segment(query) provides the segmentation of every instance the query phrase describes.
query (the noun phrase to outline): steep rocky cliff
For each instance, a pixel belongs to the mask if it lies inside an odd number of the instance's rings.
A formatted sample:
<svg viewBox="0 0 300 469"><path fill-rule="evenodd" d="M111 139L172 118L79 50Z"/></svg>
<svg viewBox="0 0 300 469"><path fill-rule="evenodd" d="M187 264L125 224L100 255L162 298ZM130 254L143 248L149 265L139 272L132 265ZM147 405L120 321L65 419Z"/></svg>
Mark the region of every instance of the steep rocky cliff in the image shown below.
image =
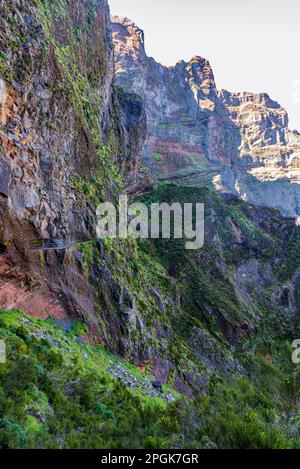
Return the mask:
<svg viewBox="0 0 300 469"><path fill-rule="evenodd" d="M299 446L297 408L299 373L291 361L291 340L299 334L300 230L293 218L285 217L276 210L253 205L226 191L248 194L244 188L257 168L265 168L269 146L296 152L298 135L287 130L287 114L266 96L234 95L217 91L209 62L198 57L169 69L146 57L142 32L128 20L115 19L113 25L116 46L118 87L114 79L113 50L107 0L37 1L12 0L0 3L0 47L0 338L7 342L8 361L1 369L0 404L0 447L168 447L276 447ZM99 201L114 201L124 192L147 205L156 202L205 203L205 244L201 250L186 251L184 239L167 240L95 239L95 211ZM154 177L180 180L180 184L159 183L152 188L152 176L141 160L141 152ZM261 138L256 168L254 154L258 132ZM295 214L295 204L285 209Z"/></svg>
<svg viewBox="0 0 300 469"><path fill-rule="evenodd" d="M163 201L163 195L183 201L188 198L206 201L206 247L201 254L183 253L181 245L172 244L166 248L143 247L130 240L95 241L95 210L99 201L116 199L126 189L131 195L151 186L151 178L141 163L140 154L146 137L145 158L163 178L187 177L189 182L215 183L220 172L230 180L232 174L242 173L241 156L236 147L241 134L232 120L225 117L237 106L268 106L277 125L287 125L286 113L268 98L233 97L217 92L211 68L206 60L196 56L188 65L182 62L168 70L145 55L142 32L128 20L114 23L117 58L118 84L129 85L144 97L114 85L113 57L108 7L105 1L61 2L58 9L50 3L13 1L2 5L1 53L1 209L0 306L4 309L18 308L41 317L53 316L58 318L75 317L86 321L92 337L138 364L151 363L154 374L167 380L177 361L174 377L177 388L189 394L199 386L186 383L180 363L169 345L176 339L175 316L180 323L187 312L208 325L213 321L226 340L235 345L258 328L262 310L271 307L280 318L283 313L287 324L298 312L298 266L293 264L287 275L276 267L287 255L284 245L297 242L297 228L289 218L273 222L273 212L256 212L255 218L251 207L242 208L236 199L222 201L194 187L178 192L174 189L149 196ZM191 280L178 272L178 258L194 272ZM274 247L268 226L279 243L272 259L265 262L264 255L269 256ZM225 284L231 297L224 302L219 294ZM185 354L196 380L198 365ZM197 355L203 347L202 337L191 353ZM219 364L221 375L227 370L225 357ZM36 251L31 248L44 245L50 249ZM146 95L147 130L143 101ZM193 341L188 335L184 342L190 347ZM253 302L252 295L259 297L263 304ZM239 123L248 113L240 111ZM229 258L234 261L233 267L225 263ZM201 266L208 265L205 275Z"/></svg>
<svg viewBox="0 0 300 469"><path fill-rule="evenodd" d="M201 57L194 57L188 62L180 61L173 67L162 66L146 55L144 44L144 34L132 21L117 16L112 18L112 23L116 60L116 70L117 82L127 90L133 90L142 96L145 102L148 124L148 137L144 149L144 160L159 179L177 179L215 185L217 189L238 194L246 200L259 204L279 208L285 213L295 216L300 215L300 191L299 180L300 134L289 130L287 112L266 94L240 93L230 93L225 90L217 90L212 69L208 61Z"/></svg>
<svg viewBox="0 0 300 469"><path fill-rule="evenodd" d="M66 243L95 238L95 207L98 200L115 198L123 186L121 175L132 192L138 189L137 174L145 132L144 110L139 97L123 94L119 104L113 81L114 76L113 55L108 5L106 1L61 2L55 6L51 2L35 1L11 1L1 2L0 57L0 198L1 208L0 235L2 246L8 247L1 257L1 284L0 303L2 307L19 307L31 313L62 316L69 311L93 311L93 292L76 264L63 252L47 251L44 256L30 251L29 242L41 239L63 239Z"/></svg>

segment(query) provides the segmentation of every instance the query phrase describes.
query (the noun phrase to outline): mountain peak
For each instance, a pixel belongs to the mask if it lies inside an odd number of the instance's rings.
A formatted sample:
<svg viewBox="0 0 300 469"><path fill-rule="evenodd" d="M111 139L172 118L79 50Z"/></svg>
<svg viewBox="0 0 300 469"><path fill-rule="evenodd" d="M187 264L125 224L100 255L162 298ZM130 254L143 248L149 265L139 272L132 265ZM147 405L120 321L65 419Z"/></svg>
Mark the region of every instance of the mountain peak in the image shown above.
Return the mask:
<svg viewBox="0 0 300 469"><path fill-rule="evenodd" d="M123 40L128 43L129 46L144 49L144 31L140 28L129 18L116 15L112 15L111 18L111 23L113 27L113 36L119 36Z"/></svg>
<svg viewBox="0 0 300 469"><path fill-rule="evenodd" d="M246 91L232 93L223 89L217 90L213 70L208 59L196 54L188 61L180 60L174 67L164 67L146 55L144 47L144 34L131 20L114 17L113 30L117 82L122 86L137 93L144 99L148 123L148 138L144 150L144 157L156 177L164 179L187 178L206 183L209 179L211 184L220 190L235 193L254 203L279 208L286 214L296 216L300 214L300 142L299 133L289 131L287 111L265 92L257 93Z"/></svg>

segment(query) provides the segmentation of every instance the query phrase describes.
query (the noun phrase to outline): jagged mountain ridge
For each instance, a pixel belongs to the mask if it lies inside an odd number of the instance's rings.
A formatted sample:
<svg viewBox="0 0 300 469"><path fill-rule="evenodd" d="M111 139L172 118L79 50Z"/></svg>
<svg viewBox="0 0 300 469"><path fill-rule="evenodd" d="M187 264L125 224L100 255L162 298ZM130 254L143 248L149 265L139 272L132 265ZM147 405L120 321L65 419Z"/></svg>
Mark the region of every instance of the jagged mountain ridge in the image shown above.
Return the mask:
<svg viewBox="0 0 300 469"><path fill-rule="evenodd" d="M285 214L296 216L300 214L300 136L298 132L288 130L288 113L265 93L255 94L249 92L235 93L217 89L212 69L208 61L198 55L187 62L181 61L172 67L163 66L147 56L144 44L144 32L129 19L116 16L111 18L115 53L115 66L117 83L128 90L132 90L144 98L148 124L148 133L143 155L144 160L151 169L154 175L160 179L174 179L214 185L219 190L235 193L244 199L257 204L278 208Z"/></svg>

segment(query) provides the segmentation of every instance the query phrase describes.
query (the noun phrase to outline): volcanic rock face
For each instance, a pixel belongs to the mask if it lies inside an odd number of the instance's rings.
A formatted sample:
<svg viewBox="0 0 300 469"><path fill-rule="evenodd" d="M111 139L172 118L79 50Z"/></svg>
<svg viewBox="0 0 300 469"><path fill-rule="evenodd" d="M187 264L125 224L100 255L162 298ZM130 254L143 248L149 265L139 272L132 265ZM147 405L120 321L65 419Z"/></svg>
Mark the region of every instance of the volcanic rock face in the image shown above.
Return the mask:
<svg viewBox="0 0 300 469"><path fill-rule="evenodd" d="M113 37L115 50L115 66L117 82L121 86L142 96L146 105L148 131L143 153L143 158L155 176L161 179L176 179L214 185L219 190L233 192L254 203L279 208L286 214L295 216L300 214L300 174L299 167L300 145L300 134L288 130L288 117L286 111L266 94L240 93L231 93L225 90L217 90L212 69L208 61L201 57L194 57L188 62L181 61L172 67L165 67L146 55L144 44L144 34L131 20L114 16L112 20Z"/></svg>
<svg viewBox="0 0 300 469"><path fill-rule="evenodd" d="M143 183L140 171L140 153L145 133L145 120L143 106L139 97L123 94L120 106L114 87L113 49L107 0L62 2L56 8L39 1L32 2L9 0L0 5L0 198L0 242L10 248L0 257L0 308L18 307L33 314L64 316L68 310L83 312L93 311L93 290L84 277L82 270L63 252L48 252L41 261L38 254L30 251L28 241L39 239L61 239L78 240L93 239L95 227L95 201L110 197L118 191L118 180L113 176L120 171L132 193ZM147 184L151 182L145 172ZM131 127L127 122L135 122Z"/></svg>
<svg viewBox="0 0 300 469"><path fill-rule="evenodd" d="M121 112L121 119L123 135L123 143L122 152L123 156L121 168L121 174L124 176L127 190L130 195L135 194L146 189L152 188L153 180L147 167L142 165L141 154L146 136L146 117L143 99L134 93L125 92L120 87L117 94Z"/></svg>

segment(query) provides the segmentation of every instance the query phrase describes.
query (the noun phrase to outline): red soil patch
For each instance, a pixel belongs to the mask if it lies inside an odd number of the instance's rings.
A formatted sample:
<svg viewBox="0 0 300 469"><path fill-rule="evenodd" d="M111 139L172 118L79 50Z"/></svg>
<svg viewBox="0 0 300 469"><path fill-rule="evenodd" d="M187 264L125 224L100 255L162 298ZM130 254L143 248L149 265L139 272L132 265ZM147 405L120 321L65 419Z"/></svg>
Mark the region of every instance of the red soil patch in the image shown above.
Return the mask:
<svg viewBox="0 0 300 469"><path fill-rule="evenodd" d="M4 281L6 280L0 280L0 308L6 310L19 309L37 318L45 319L50 316L60 320L68 317L62 305L55 295L41 289L35 290L32 291L28 286L23 284L15 280Z"/></svg>

